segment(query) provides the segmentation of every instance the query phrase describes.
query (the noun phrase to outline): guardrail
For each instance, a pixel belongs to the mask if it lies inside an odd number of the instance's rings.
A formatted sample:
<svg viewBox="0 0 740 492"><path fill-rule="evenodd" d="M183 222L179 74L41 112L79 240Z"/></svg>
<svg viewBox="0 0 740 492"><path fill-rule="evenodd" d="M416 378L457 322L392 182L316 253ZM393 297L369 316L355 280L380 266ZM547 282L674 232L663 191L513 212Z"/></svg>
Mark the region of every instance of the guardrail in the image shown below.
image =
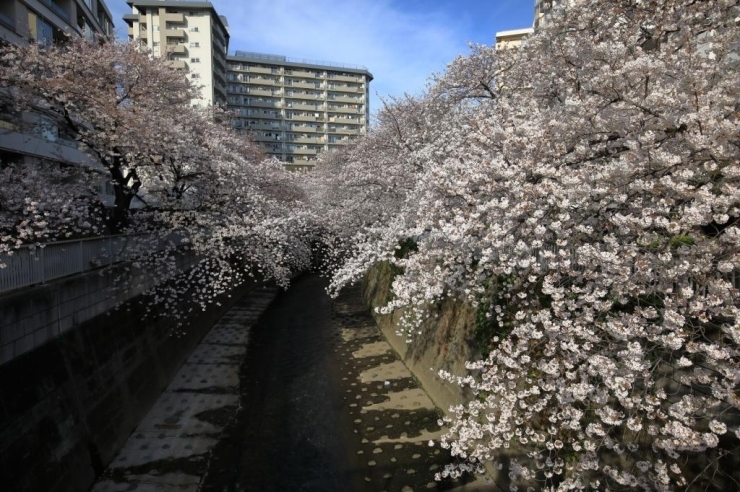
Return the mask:
<svg viewBox="0 0 740 492"><path fill-rule="evenodd" d="M0 293L37 284L43 284L56 279L86 272L123 261L132 260L146 252L162 251L169 246L182 244L182 236L172 235L168 238L160 238L148 235L121 235L66 241L60 241L38 245L25 245L9 254L0 255Z"/></svg>

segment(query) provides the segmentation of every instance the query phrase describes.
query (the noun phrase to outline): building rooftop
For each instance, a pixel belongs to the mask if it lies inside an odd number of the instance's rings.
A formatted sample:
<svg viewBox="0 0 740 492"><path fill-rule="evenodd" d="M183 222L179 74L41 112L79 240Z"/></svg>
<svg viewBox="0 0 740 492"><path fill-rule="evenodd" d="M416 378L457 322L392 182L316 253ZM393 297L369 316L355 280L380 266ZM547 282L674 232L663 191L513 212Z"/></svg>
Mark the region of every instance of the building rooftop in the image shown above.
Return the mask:
<svg viewBox="0 0 740 492"><path fill-rule="evenodd" d="M496 38L502 37L519 36L530 34L534 32L533 28L521 28L523 29L518 29L502 31L496 32Z"/></svg>
<svg viewBox="0 0 740 492"><path fill-rule="evenodd" d="M352 72L361 73L368 76L369 80L373 80L373 76L365 66L316 60L294 58L281 55L270 54L236 50L226 58L229 60L233 60L278 64L285 66L304 67L308 67L320 69L331 69L335 70L340 69Z"/></svg>
<svg viewBox="0 0 740 492"><path fill-rule="evenodd" d="M130 7L158 7L163 8L170 7L188 9L208 9L212 11L213 16L219 23L228 37L229 33L228 25L225 17L218 14L212 3L208 1L190 0L125 0ZM132 13L131 16L127 15L122 16L125 22L130 23L139 20Z"/></svg>

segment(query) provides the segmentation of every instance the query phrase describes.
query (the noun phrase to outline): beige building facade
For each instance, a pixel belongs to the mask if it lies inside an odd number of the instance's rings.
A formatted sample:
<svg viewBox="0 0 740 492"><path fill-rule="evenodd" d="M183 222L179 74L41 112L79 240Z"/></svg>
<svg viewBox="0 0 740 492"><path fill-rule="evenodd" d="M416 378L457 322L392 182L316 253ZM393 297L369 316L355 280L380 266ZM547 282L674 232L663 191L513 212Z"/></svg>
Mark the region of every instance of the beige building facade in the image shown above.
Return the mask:
<svg viewBox="0 0 740 492"><path fill-rule="evenodd" d="M133 12L123 17L128 26L128 38L137 41L155 56L168 58L173 69L182 70L193 84L201 88L201 97L192 103L202 105L225 104L227 99L226 86L226 57L228 52L229 32L225 17L219 16L210 2L171 0L126 0Z"/></svg>
<svg viewBox="0 0 740 492"><path fill-rule="evenodd" d="M294 59L283 56L237 51L227 58L228 68L227 84L228 106L235 114L234 127L251 132L269 154L285 162L289 168L310 168L319 153L333 150L367 133L369 124L369 85L374 76L364 67Z"/></svg>
<svg viewBox="0 0 740 492"><path fill-rule="evenodd" d="M526 38L534 32L534 28L526 28L522 29L510 30L497 32L495 37L496 49L508 49L520 46Z"/></svg>

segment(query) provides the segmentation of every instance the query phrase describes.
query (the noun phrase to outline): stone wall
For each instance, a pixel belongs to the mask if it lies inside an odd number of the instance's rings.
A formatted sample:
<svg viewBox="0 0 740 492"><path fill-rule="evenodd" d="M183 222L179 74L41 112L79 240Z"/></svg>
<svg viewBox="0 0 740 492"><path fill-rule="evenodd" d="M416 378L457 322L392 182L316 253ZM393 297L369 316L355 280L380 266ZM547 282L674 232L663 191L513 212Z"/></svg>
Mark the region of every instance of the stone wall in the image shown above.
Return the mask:
<svg viewBox="0 0 740 492"><path fill-rule="evenodd" d="M21 492L43 491L58 492L87 490L119 449L211 325L241 296L256 286L257 282L251 282L235 290L230 297L224 295L205 312L195 309L188 325L179 336L173 336L173 322L166 312L145 315L148 308L140 296L118 309L98 315L59 334L53 334L47 342L0 366L0 474L3 478L3 489Z"/></svg>

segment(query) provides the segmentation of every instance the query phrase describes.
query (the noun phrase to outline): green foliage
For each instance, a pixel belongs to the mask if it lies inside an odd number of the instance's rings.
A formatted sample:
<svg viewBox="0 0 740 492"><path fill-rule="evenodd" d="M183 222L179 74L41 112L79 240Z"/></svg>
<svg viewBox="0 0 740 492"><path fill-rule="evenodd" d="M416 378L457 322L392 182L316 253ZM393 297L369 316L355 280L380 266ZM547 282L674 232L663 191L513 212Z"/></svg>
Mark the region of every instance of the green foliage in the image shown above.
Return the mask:
<svg viewBox="0 0 740 492"><path fill-rule="evenodd" d="M676 235L669 240L669 245L674 248L677 248L681 246L691 246L695 245L695 241L693 237L688 235Z"/></svg>
<svg viewBox="0 0 740 492"><path fill-rule="evenodd" d="M476 317L474 334L476 343L483 357L488 357L493 347L493 338L497 336L503 338L511 331L513 320L513 313L508 310L509 306L507 301L502 295L502 287L511 280L503 276L499 276L494 279L491 279L486 282L486 292L479 297ZM500 315L495 314L495 306L499 306L503 311Z"/></svg>

